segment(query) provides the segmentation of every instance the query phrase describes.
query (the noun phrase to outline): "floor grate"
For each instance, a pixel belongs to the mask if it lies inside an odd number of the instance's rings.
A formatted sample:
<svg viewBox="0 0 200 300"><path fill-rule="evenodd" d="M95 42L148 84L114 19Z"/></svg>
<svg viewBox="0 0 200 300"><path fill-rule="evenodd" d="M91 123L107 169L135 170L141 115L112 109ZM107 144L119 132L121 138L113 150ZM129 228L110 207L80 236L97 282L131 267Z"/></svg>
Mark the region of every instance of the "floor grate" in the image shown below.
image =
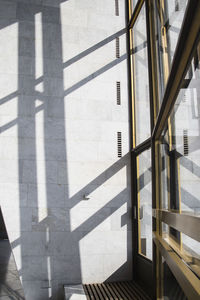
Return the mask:
<svg viewBox="0 0 200 300"><path fill-rule="evenodd" d="M93 284L87 284L83 286L84 288L85 293L88 300L150 300L150 299L137 283L133 282L112 282L114 283Z"/></svg>

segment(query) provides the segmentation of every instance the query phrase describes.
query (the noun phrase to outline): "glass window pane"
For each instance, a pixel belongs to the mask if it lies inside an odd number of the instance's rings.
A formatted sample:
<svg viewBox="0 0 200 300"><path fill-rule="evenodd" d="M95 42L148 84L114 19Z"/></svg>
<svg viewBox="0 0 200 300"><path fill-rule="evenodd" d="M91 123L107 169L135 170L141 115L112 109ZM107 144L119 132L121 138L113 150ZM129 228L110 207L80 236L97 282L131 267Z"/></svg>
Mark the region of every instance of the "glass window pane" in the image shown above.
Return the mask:
<svg viewBox="0 0 200 300"><path fill-rule="evenodd" d="M171 67L177 43L183 20L187 5L188 0L174 0L172 1L164 0L162 1L155 1L156 5L156 13L157 31L158 41L157 45L158 53L159 58L158 69L160 75L160 79L161 97L164 93L165 84L166 85L169 74Z"/></svg>
<svg viewBox="0 0 200 300"><path fill-rule="evenodd" d="M170 233L173 227L171 227L166 224L162 222L162 236L164 239L173 249L184 261L188 266L196 275L200 277L200 242L197 241L184 234L177 231L180 237L180 239L178 242Z"/></svg>
<svg viewBox="0 0 200 300"><path fill-rule="evenodd" d="M188 262L193 271L200 277L200 242L197 241L182 233L181 235L182 237L182 251L183 251L186 258L187 260L188 258Z"/></svg>
<svg viewBox="0 0 200 300"><path fill-rule="evenodd" d="M200 64L199 60L200 49L199 45L191 64L187 74L182 84L182 87L177 98L175 105L168 122L168 128L162 140L162 144L160 147L162 166L160 169L162 204L162 208L174 209L180 211L185 211L192 212L196 214L200 214ZM168 198L166 201L166 181L168 182L167 187ZM163 179L163 175L165 168L166 170Z"/></svg>
<svg viewBox="0 0 200 300"><path fill-rule="evenodd" d="M145 151L137 157L138 169L139 176L138 179L138 227L139 233L138 231L139 239L139 253L144 255L150 259L152 259L152 190L151 183L152 185L151 164L151 150Z"/></svg>
<svg viewBox="0 0 200 300"><path fill-rule="evenodd" d="M131 0L132 10L133 13L135 8L135 7L138 1L139 0Z"/></svg>
<svg viewBox="0 0 200 300"><path fill-rule="evenodd" d="M159 166L160 174L159 178L160 182L160 188L161 208L180 213L184 212L190 214L200 216L200 45L198 45L191 63L180 90L166 127L161 138L159 148ZM200 243L172 227L162 222L162 236L172 248L185 262L192 271L198 276L200 276Z"/></svg>
<svg viewBox="0 0 200 300"><path fill-rule="evenodd" d="M161 282L163 286L161 288L163 295L162 299L169 300L178 300L176 299L182 300L186 300L188 299L185 295L179 284L169 267L164 258L162 258L162 264L161 269L163 274L162 275L163 280Z"/></svg>
<svg viewBox="0 0 200 300"><path fill-rule="evenodd" d="M137 19L132 31L133 37L133 56L134 78L134 86L135 108L135 114L136 136L136 143L137 145L147 139L150 135L150 113L149 90L148 65L147 45L146 22L146 16L145 7L144 4Z"/></svg>
<svg viewBox="0 0 200 300"><path fill-rule="evenodd" d="M161 206L162 209L168 209L169 207L169 191L170 193L169 186L169 163L168 150L167 152L168 147L168 143L163 141L163 144L160 145L160 153L161 157L160 162L160 179L161 193L161 197L162 201Z"/></svg>

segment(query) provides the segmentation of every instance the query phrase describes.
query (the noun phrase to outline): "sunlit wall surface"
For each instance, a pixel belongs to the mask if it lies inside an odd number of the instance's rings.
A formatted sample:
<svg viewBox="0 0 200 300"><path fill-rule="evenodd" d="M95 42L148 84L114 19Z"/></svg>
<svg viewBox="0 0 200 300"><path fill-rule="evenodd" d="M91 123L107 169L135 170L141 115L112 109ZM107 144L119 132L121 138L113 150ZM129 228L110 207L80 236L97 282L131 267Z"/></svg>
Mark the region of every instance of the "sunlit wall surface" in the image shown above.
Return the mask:
<svg viewBox="0 0 200 300"><path fill-rule="evenodd" d="M107 280L123 280L132 278L130 195L129 160L129 132L127 82L127 67L125 13L124 0L118 0L118 16L116 12L115 1L80 0L6 1L0 0L0 124L1 128L0 145L0 180L1 206L9 237L24 290L26 299L62 299L63 284L101 282ZM118 141L117 132L121 132L121 142ZM115 89L120 81L120 93ZM120 97L120 106L117 101L117 92Z"/></svg>

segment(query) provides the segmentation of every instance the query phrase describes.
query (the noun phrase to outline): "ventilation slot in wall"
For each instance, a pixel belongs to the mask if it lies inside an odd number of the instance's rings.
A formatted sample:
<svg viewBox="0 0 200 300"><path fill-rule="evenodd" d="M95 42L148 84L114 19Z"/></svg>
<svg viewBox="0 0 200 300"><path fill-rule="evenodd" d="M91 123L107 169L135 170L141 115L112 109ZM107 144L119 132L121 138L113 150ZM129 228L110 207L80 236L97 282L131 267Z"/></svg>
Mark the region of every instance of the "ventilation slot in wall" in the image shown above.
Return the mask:
<svg viewBox="0 0 200 300"><path fill-rule="evenodd" d="M179 0L175 0L175 11L179 11Z"/></svg>
<svg viewBox="0 0 200 300"><path fill-rule="evenodd" d="M189 152L188 136L188 130L183 130L183 146L184 150L183 148L184 152L184 156L188 156Z"/></svg>
<svg viewBox="0 0 200 300"><path fill-rule="evenodd" d="M118 80L116 83L117 100L117 105L121 105L121 88L120 83Z"/></svg>
<svg viewBox="0 0 200 300"><path fill-rule="evenodd" d="M187 101L187 97L185 93L183 96L182 102L185 103Z"/></svg>
<svg viewBox="0 0 200 300"><path fill-rule="evenodd" d="M117 143L118 157L121 158L122 156L122 133L121 132L117 132Z"/></svg>
<svg viewBox="0 0 200 300"><path fill-rule="evenodd" d="M115 15L118 16L119 16L119 0L115 0Z"/></svg>
<svg viewBox="0 0 200 300"><path fill-rule="evenodd" d="M120 48L119 37L117 37L116 40L116 58L120 58Z"/></svg>

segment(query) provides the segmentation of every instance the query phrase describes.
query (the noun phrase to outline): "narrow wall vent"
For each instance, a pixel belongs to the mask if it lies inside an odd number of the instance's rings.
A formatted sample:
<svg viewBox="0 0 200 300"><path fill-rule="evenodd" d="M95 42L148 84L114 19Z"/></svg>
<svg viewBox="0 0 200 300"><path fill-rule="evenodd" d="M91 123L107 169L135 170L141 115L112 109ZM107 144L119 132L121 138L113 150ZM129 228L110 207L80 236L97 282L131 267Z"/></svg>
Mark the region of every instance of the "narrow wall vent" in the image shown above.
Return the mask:
<svg viewBox="0 0 200 300"><path fill-rule="evenodd" d="M122 156L122 133L121 132L117 132L117 143L118 157L121 158Z"/></svg>
<svg viewBox="0 0 200 300"><path fill-rule="evenodd" d="M183 130L183 148L184 156L188 156L189 152L189 148L188 137L188 130Z"/></svg>
<svg viewBox="0 0 200 300"><path fill-rule="evenodd" d="M117 105L121 105L121 86L119 81L116 82L116 87L117 101Z"/></svg>
<svg viewBox="0 0 200 300"><path fill-rule="evenodd" d="M115 15L118 16L119 16L119 0L115 0Z"/></svg>
<svg viewBox="0 0 200 300"><path fill-rule="evenodd" d="M184 103L187 101L187 97L185 93L182 100L183 104Z"/></svg>
<svg viewBox="0 0 200 300"><path fill-rule="evenodd" d="M120 58L120 46L119 37L117 37L116 40L116 58Z"/></svg>
<svg viewBox="0 0 200 300"><path fill-rule="evenodd" d="M179 0L175 0L175 11L179 11L180 10L179 5Z"/></svg>

